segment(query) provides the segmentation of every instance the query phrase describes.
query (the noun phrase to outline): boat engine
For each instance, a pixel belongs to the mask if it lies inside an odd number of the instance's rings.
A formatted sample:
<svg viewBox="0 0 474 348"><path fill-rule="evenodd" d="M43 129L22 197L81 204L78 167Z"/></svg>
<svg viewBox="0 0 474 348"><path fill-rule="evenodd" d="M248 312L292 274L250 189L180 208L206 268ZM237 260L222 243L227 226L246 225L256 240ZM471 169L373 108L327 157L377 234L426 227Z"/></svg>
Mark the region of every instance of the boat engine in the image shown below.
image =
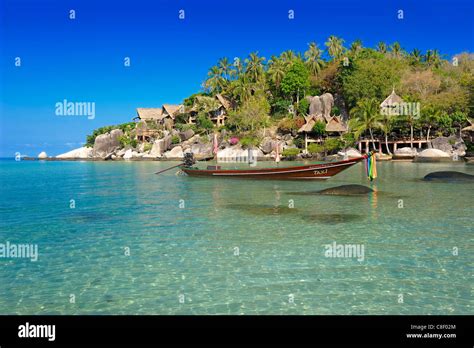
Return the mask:
<svg viewBox="0 0 474 348"><path fill-rule="evenodd" d="M187 167L192 167L195 163L196 162L195 160L192 152L186 152L188 153L184 153L184 166Z"/></svg>

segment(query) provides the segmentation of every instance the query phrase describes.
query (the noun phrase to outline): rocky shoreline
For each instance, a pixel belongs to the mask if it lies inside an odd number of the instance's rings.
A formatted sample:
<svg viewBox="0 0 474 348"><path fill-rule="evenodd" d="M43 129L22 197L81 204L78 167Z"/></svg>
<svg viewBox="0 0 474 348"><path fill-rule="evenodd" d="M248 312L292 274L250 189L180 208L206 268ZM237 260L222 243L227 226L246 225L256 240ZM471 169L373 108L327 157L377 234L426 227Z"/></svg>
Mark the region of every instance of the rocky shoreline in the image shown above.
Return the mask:
<svg viewBox="0 0 474 348"><path fill-rule="evenodd" d="M66 161L181 161L185 152L192 152L197 160L205 161L215 158L213 142L214 134L195 134L193 130L179 131L173 129L169 131L164 130L159 138L150 143L141 143L134 147L130 145L123 146L120 140L124 133L119 129L114 129L109 132L95 137L94 147L82 147L54 157L48 157L45 152L41 152L37 158L31 157L22 157L25 160ZM300 151L295 143L295 138L290 134L278 134L277 130L269 128L262 133L258 145L252 146L244 146L236 138L228 136L225 131L216 134L218 143L217 162L247 162L250 158L259 161L273 161L277 155L282 155L282 160L298 161L311 160L330 160L359 157L362 155L357 149L350 147L333 154L309 154L297 153ZM472 154L466 153L466 147L461 138L453 136L451 137L439 137L432 140L428 149L404 147L397 150L393 155L377 154L379 160L405 160L421 162L457 161L466 156L466 162L472 163ZM295 148L297 154L291 154L284 152Z"/></svg>

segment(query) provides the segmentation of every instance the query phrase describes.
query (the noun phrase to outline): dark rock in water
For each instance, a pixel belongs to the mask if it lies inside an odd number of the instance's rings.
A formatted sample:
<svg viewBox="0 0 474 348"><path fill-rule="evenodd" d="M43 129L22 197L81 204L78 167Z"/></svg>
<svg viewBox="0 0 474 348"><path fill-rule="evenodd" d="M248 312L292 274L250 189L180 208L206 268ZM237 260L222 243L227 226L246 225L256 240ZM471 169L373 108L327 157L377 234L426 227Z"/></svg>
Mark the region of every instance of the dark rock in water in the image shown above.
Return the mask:
<svg viewBox="0 0 474 348"><path fill-rule="evenodd" d="M364 215L344 213L319 213L315 214L304 216L304 220L314 223L327 224L332 224L346 223L363 220L366 216Z"/></svg>
<svg viewBox="0 0 474 348"><path fill-rule="evenodd" d="M319 194L326 195L338 195L343 196L358 195L362 195L367 194L372 192L374 191L370 188L362 185L350 184L352 185L343 185L326 189L324 190L318 191Z"/></svg>
<svg viewBox="0 0 474 348"><path fill-rule="evenodd" d="M474 175L472 175L460 172L452 171L441 171L439 172L435 172L427 174L424 178L425 181L429 181L452 182L464 182L468 181L470 182L474 182Z"/></svg>
<svg viewBox="0 0 474 348"><path fill-rule="evenodd" d="M258 204L228 204L223 207L243 211L250 214L255 215L261 216L276 215L281 215L293 213L299 211L295 208L290 208L286 206L261 205Z"/></svg>

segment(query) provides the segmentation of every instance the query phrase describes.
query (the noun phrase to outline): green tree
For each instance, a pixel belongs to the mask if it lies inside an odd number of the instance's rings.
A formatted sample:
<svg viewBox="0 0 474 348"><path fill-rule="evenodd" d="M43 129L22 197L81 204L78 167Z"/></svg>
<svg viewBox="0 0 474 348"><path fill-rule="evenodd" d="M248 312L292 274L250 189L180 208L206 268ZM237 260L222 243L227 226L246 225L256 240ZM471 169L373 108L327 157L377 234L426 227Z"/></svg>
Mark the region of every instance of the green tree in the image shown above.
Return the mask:
<svg viewBox="0 0 474 348"><path fill-rule="evenodd" d="M207 113L203 112L199 112L196 121L198 128L202 129L203 130L207 133L211 130L213 129L214 125L212 121L210 119Z"/></svg>
<svg viewBox="0 0 474 348"><path fill-rule="evenodd" d="M429 66L436 67L434 68L439 68L442 62L440 55L438 51L439 50L428 50L425 55L424 58L425 63Z"/></svg>
<svg viewBox="0 0 474 348"><path fill-rule="evenodd" d="M280 57L287 67L291 66L296 59L297 57L294 52L295 51L289 50L287 50L282 53Z"/></svg>
<svg viewBox="0 0 474 348"><path fill-rule="evenodd" d="M260 57L258 56L258 52L252 52L254 53L250 53L249 58L245 59L246 67L246 73L249 77L251 82L258 82L261 78L263 74L264 70L263 67L263 63L266 59L264 57Z"/></svg>
<svg viewBox="0 0 474 348"><path fill-rule="evenodd" d="M227 57L226 57L219 59L218 66L220 71L224 78L225 79L229 81L232 73L231 66L229 62Z"/></svg>
<svg viewBox="0 0 474 348"><path fill-rule="evenodd" d="M316 76L319 74L324 64L324 62L321 58L322 51L321 50L316 43L312 42L310 42L308 50L304 53L304 57L306 58L305 62L311 75Z"/></svg>
<svg viewBox="0 0 474 348"><path fill-rule="evenodd" d="M387 45L383 42L379 42L377 45L377 51L383 54L385 54L387 51Z"/></svg>
<svg viewBox="0 0 474 348"><path fill-rule="evenodd" d="M307 99L303 99L299 102L298 109L298 115L303 115L303 116L308 114L309 110L309 106L310 104L308 100Z"/></svg>
<svg viewBox="0 0 474 348"><path fill-rule="evenodd" d="M317 121L314 126L313 125L312 131L316 136L320 137L325 135L326 133L326 124L321 121Z"/></svg>
<svg viewBox="0 0 474 348"><path fill-rule="evenodd" d="M370 137L374 151L376 151L374 139L373 134L373 130L381 127L378 121L378 117L380 113L379 104L376 99L373 98L369 99L365 98L358 101L356 106L351 110L351 115L353 118L349 121L349 125L350 129L354 132L355 138L359 138L361 135L367 131L369 131Z"/></svg>
<svg viewBox="0 0 474 348"><path fill-rule="evenodd" d="M343 46L344 40L333 35L331 35L328 39L328 40L325 44L326 48L327 46L327 51L330 57L334 60L341 58L344 52L344 48Z"/></svg>
<svg viewBox="0 0 474 348"><path fill-rule="evenodd" d="M439 122L441 115L441 111L435 107L430 105L421 109L421 121L423 125L427 128L426 139L427 142L429 147L431 147L430 138L430 133L432 128L436 126Z"/></svg>
<svg viewBox="0 0 474 348"><path fill-rule="evenodd" d="M226 85L225 80L222 76L222 72L218 66L214 66L209 69L208 75L208 79L204 82L204 87L209 90L210 93L214 94L219 93L224 89L225 85Z"/></svg>
<svg viewBox="0 0 474 348"><path fill-rule="evenodd" d="M388 114L379 114L377 118L378 125L381 130L383 131L385 139L385 143L387 150L388 155L392 155L388 145L388 134L392 131L393 125L393 119L392 115Z"/></svg>
<svg viewBox="0 0 474 348"><path fill-rule="evenodd" d="M236 128L241 131L253 131L259 128L268 125L269 118L270 106L267 100L264 95L258 94L252 96L247 100L243 104L238 110L230 113L228 123Z"/></svg>
<svg viewBox="0 0 474 348"><path fill-rule="evenodd" d="M281 90L287 95L292 97L292 98L296 97L297 106L299 102L300 95L304 95L305 91L310 87L309 78L309 73L306 67L303 63L296 61L290 68L281 83Z"/></svg>
<svg viewBox="0 0 474 348"><path fill-rule="evenodd" d="M337 78L342 85L342 94L349 109L353 108L358 100L366 98L370 99L374 98L381 101L388 95L394 86L398 85L400 79L404 72L408 67L404 61L382 56L369 56L369 58L362 58L356 59L350 67L339 72Z"/></svg>
<svg viewBox="0 0 474 348"><path fill-rule="evenodd" d="M420 50L415 48L410 54L410 57L409 55L411 65L418 66L422 61L423 56Z"/></svg>
<svg viewBox="0 0 474 348"><path fill-rule="evenodd" d="M269 79L273 82L277 89L280 87L280 84L283 79L285 75L286 69L286 63L281 59L277 57L273 56L269 62L268 73Z"/></svg>
<svg viewBox="0 0 474 348"><path fill-rule="evenodd" d="M390 47L391 49L391 53L393 57L397 58L401 58L403 55L403 51L399 43L398 42L394 42Z"/></svg>
<svg viewBox="0 0 474 348"><path fill-rule="evenodd" d="M362 49L363 48L362 43L362 41L358 39L353 42L352 43L350 49L351 55L355 57L357 56Z"/></svg>

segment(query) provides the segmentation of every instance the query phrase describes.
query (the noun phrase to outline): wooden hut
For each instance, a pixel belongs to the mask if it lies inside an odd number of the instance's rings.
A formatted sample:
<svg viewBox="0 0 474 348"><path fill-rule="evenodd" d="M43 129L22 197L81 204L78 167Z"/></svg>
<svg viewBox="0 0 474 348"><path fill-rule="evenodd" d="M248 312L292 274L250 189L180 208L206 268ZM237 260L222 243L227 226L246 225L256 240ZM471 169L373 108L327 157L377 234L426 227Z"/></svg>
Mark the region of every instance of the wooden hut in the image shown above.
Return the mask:
<svg viewBox="0 0 474 348"><path fill-rule="evenodd" d="M211 119L215 124L217 127L226 125L225 124L225 120L227 119L228 111L230 111L232 106L230 101L227 98L220 94L217 94L216 97L217 102L218 100L219 106L217 109L212 112Z"/></svg>

